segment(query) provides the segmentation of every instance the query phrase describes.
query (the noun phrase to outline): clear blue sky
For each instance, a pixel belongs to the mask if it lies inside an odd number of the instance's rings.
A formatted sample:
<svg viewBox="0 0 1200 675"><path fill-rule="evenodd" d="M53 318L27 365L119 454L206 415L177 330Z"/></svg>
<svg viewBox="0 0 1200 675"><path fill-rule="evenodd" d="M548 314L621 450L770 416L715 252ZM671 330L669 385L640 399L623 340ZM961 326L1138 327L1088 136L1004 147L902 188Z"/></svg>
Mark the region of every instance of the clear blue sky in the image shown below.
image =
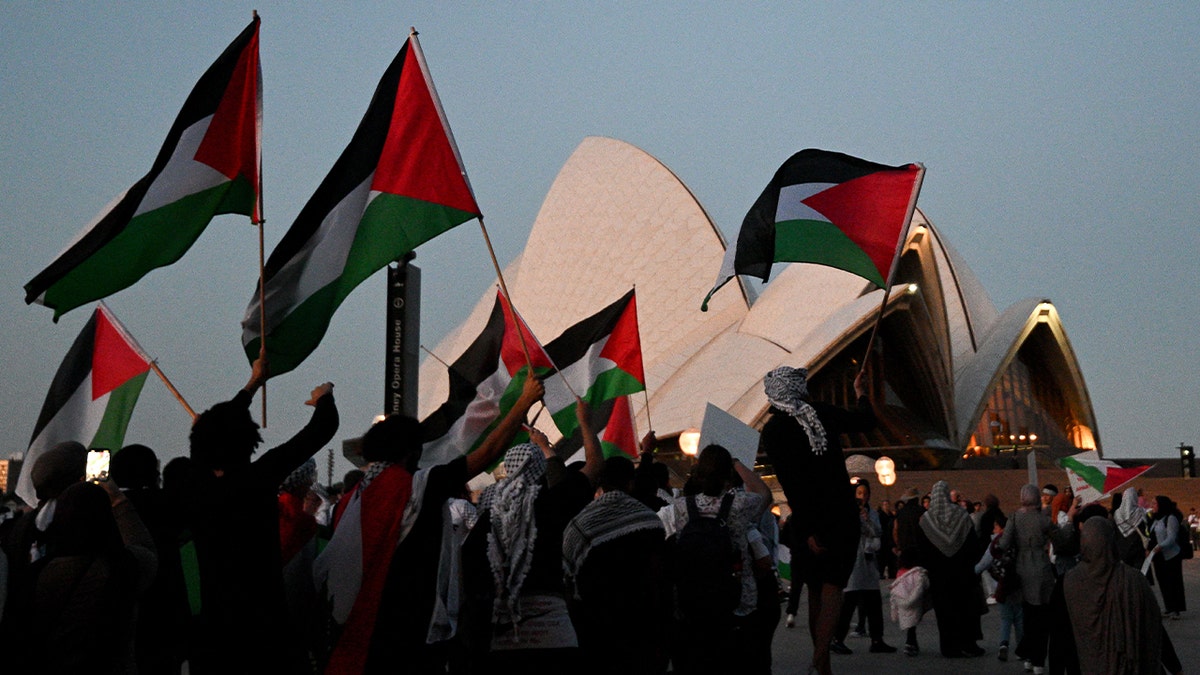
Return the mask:
<svg viewBox="0 0 1200 675"><path fill-rule="evenodd" d="M681 177L728 238L781 160L805 146L836 150L888 164L923 162L928 168L919 206L966 259L1001 309L1026 296L1048 297L1059 308L1089 387L1105 449L1113 457L1169 456L1180 442L1200 443L1200 302L1193 260L1200 249L1200 3L724 3L305 3L255 2L0 3L0 286L0 372L4 373L1 458L24 449L55 370L89 313L81 307L53 324L49 309L23 304L23 288L103 206L147 171L184 99L199 76L259 10L264 81L264 163L268 253L347 143L388 63L415 25L502 265L518 254L554 177L577 144L590 134L637 144ZM240 350L239 323L256 282L257 236L243 217L219 217L184 258L107 301L197 410L234 394L250 372ZM267 442L278 443L307 419L307 391L320 381L333 380L344 421L335 442L360 434L383 405L383 273L351 295L319 350L302 367L270 383ZM477 225L469 223L417 250L425 289L422 342L431 347L462 320L495 276ZM185 451L189 419L160 381L146 384L126 441L147 443L169 458ZM350 466L339 459L334 478Z"/></svg>

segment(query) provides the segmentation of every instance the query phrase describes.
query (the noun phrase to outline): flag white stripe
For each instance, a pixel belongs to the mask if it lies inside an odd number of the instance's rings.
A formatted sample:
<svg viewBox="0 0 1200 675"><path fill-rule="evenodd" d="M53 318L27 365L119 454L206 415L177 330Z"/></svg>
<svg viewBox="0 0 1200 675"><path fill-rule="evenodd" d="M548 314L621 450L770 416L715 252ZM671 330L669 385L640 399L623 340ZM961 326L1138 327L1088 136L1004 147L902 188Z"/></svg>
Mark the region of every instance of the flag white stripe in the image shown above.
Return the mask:
<svg viewBox="0 0 1200 675"><path fill-rule="evenodd" d="M318 229L305 243L301 251L287 262L269 281L266 288L267 328L268 334L302 303L317 292L335 281L342 275L363 214L370 201L380 193L371 191L372 174L350 192L326 215ZM243 321L243 344L259 337L259 297L256 292L250 303Z"/></svg>
<svg viewBox="0 0 1200 675"><path fill-rule="evenodd" d="M211 123L213 115L199 121L183 131L171 157L160 173L151 184L135 212L134 217L157 209L175 202L182 198L220 185L231 180L216 169L194 159Z"/></svg>
<svg viewBox="0 0 1200 675"><path fill-rule="evenodd" d="M16 492L27 504L34 505L38 503L31 477L33 466L43 453L59 443L67 441L77 441L88 446L99 429L111 394L106 394L97 399L92 400L92 374L89 373L65 403L54 415L30 445L25 455L17 485Z"/></svg>
<svg viewBox="0 0 1200 675"><path fill-rule="evenodd" d="M784 186L780 188L775 217L775 222L795 220L814 220L830 222L828 218L802 202L804 200L837 184L834 183L819 183L813 182Z"/></svg>

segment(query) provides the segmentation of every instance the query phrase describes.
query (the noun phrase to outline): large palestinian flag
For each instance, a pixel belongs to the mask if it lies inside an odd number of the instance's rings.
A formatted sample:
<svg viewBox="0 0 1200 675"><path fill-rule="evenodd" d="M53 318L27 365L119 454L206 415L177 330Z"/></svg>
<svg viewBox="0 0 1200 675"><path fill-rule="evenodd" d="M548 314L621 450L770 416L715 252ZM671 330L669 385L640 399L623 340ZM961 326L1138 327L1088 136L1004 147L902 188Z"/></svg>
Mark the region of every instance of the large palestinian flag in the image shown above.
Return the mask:
<svg viewBox="0 0 1200 675"><path fill-rule="evenodd" d="M363 280L435 236L480 215L455 144L414 34L409 38L383 76L364 117L345 150L269 257L265 269L267 353L273 376L292 370L318 346L338 306ZM250 360L258 357L261 346L259 296L256 290L243 322L243 345Z"/></svg>
<svg viewBox="0 0 1200 675"><path fill-rule="evenodd" d="M528 371L527 349L537 375L545 375L551 371L551 362L529 329L513 310L502 293L497 292L496 300L486 325L481 333L448 369L449 393L446 401L420 423L423 445L420 465L424 467L442 464L476 449L517 401L522 391ZM518 324L524 336L524 347L517 331Z"/></svg>
<svg viewBox="0 0 1200 675"><path fill-rule="evenodd" d="M260 220L260 178L261 78L258 44L259 20L257 16L200 79L185 102L149 172L101 212L50 265L25 285L27 303L37 302L53 309L55 321L65 312L133 285L151 270L174 263L190 248L214 216L233 212Z"/></svg>
<svg viewBox="0 0 1200 675"><path fill-rule="evenodd" d="M17 484L17 494L30 505L37 505L37 500L30 476L34 465L43 452L64 441L77 441L90 448L103 448L115 452L121 448L132 411L151 367L150 359L105 306L100 304L72 345L54 377L33 432Z"/></svg>
<svg viewBox="0 0 1200 675"><path fill-rule="evenodd" d="M883 288L887 283L896 249L912 215L924 170L920 165L888 166L829 151L807 149L794 154L779 169L745 217L736 241L727 249L716 283L701 305L704 311L711 296L737 274L751 275L767 281L773 262L805 262L830 266L856 274Z"/></svg>
<svg viewBox="0 0 1200 675"><path fill-rule="evenodd" d="M592 429L603 438L613 421L615 399L645 390L645 382L638 326L635 292L631 290L617 301L570 327L544 348L560 373L545 380L546 393L543 400L563 438L556 447L557 453L569 457L583 445L575 409L575 395L587 403L591 414L589 421ZM611 432L615 438L622 420L618 419Z"/></svg>
<svg viewBox="0 0 1200 675"><path fill-rule="evenodd" d="M1088 451L1059 460L1059 465L1066 471L1069 482L1075 495L1080 498L1085 505L1099 500L1120 490L1132 480L1151 469L1154 465L1122 466L1114 462L1101 459L1096 451Z"/></svg>

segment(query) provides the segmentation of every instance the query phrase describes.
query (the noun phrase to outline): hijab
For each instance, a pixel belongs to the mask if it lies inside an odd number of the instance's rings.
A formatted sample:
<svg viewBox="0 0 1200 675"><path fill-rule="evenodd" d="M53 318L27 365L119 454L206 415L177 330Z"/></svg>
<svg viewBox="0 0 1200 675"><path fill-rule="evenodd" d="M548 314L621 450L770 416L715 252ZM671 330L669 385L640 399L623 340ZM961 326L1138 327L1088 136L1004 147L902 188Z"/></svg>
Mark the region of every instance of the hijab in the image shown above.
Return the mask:
<svg viewBox="0 0 1200 675"><path fill-rule="evenodd" d="M973 527L970 517L962 507L950 501L949 496L950 488L945 480L936 482L932 488L929 508L921 517L920 524L927 537L944 556L951 557L961 549Z"/></svg>
<svg viewBox="0 0 1200 675"><path fill-rule="evenodd" d="M1120 562L1117 551L1115 526L1103 516L1093 516L1082 524L1080 539L1081 557L1079 563L1064 577L1063 590L1077 644L1092 647L1079 650L1080 672L1113 673L1141 673L1158 672L1161 640L1161 617L1157 601L1147 582L1136 569Z"/></svg>
<svg viewBox="0 0 1200 675"><path fill-rule="evenodd" d="M797 421L806 432L812 451L816 455L822 455L827 447L826 432L814 409L806 400L809 395L807 385L808 372L806 368L796 368L781 366L769 372L764 379L765 392L772 406L789 414Z"/></svg>
<svg viewBox="0 0 1200 675"><path fill-rule="evenodd" d="M505 478L487 488L481 498L479 510L490 512L491 530L488 534L487 552L496 592L493 620L509 619L515 626L521 619L519 598L523 584L532 564L534 547L537 537L534 506L546 468L545 458L538 446L530 442L512 447L506 452L503 462Z"/></svg>
<svg viewBox="0 0 1200 675"><path fill-rule="evenodd" d="M1113 520L1119 531L1121 537L1127 537L1136 532L1138 527L1146 520L1146 510L1140 506L1136 487L1130 487L1124 491L1120 505L1113 514Z"/></svg>

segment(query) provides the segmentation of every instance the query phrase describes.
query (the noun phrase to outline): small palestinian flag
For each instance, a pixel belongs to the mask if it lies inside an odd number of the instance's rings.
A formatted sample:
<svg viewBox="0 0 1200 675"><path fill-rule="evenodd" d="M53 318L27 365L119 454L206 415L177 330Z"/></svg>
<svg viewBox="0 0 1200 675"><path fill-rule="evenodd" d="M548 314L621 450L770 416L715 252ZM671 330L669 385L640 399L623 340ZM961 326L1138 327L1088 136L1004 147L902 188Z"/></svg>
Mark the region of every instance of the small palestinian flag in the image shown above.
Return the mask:
<svg viewBox="0 0 1200 675"><path fill-rule="evenodd" d="M184 255L216 215L234 213L260 220L261 116L261 78L258 44L259 20L257 16L198 81L175 121L149 172L122 194L78 234L63 253L25 285L27 303L37 302L53 309L55 321L65 312L130 287L153 269L172 264Z"/></svg>
<svg viewBox="0 0 1200 675"><path fill-rule="evenodd" d="M886 287L896 250L907 227L925 170L921 165L886 166L839 153L807 148L793 155L779 169L745 217L736 241L728 248L715 284L702 303L704 312L712 295L737 274L745 274L767 281L773 262L803 262L831 266L860 276L880 287Z"/></svg>
<svg viewBox="0 0 1200 675"><path fill-rule="evenodd" d="M611 411L606 425L598 433L605 458L620 455L625 455L635 460L638 456L638 445L633 423L633 418L629 400L629 396L619 396L611 401Z"/></svg>
<svg viewBox="0 0 1200 675"><path fill-rule="evenodd" d="M480 215L461 160L415 35L411 35L383 76L354 137L267 260L265 271L267 352L273 376L293 370L319 345L338 307L363 280L433 237ZM243 347L251 362L258 357L261 345L259 295L256 289L243 321Z"/></svg>
<svg viewBox="0 0 1200 675"><path fill-rule="evenodd" d="M561 377L553 376L545 379L546 393L543 400L563 438L555 449L563 457L570 457L582 444L575 408L575 393L587 404L592 413L591 428L599 435L612 424L613 400L646 389L638 325L635 292L631 290L617 301L570 327L545 347L547 354L558 369Z"/></svg>
<svg viewBox="0 0 1200 675"><path fill-rule="evenodd" d="M503 294L498 291L495 303L486 326L477 338L449 368L449 393L446 401L420 423L423 442L421 467L442 464L476 449L519 399L529 370L526 349L538 375L545 375L551 371L551 362L525 323L512 309ZM517 330L518 324L524 336L524 348Z"/></svg>
<svg viewBox="0 0 1200 675"><path fill-rule="evenodd" d="M17 484L17 494L30 505L37 505L37 500L30 476L34 465L42 453L64 441L77 441L90 448L102 448L115 452L121 448L132 412L151 366L151 360L106 307L100 304L72 345L53 380L34 429Z"/></svg>
<svg viewBox="0 0 1200 675"><path fill-rule="evenodd" d="M1111 461L1100 459L1097 452L1089 451L1058 460L1060 465L1066 471L1069 482L1075 495L1080 498L1085 505L1099 500L1120 490L1132 480L1151 469L1155 465L1142 465L1125 467Z"/></svg>

